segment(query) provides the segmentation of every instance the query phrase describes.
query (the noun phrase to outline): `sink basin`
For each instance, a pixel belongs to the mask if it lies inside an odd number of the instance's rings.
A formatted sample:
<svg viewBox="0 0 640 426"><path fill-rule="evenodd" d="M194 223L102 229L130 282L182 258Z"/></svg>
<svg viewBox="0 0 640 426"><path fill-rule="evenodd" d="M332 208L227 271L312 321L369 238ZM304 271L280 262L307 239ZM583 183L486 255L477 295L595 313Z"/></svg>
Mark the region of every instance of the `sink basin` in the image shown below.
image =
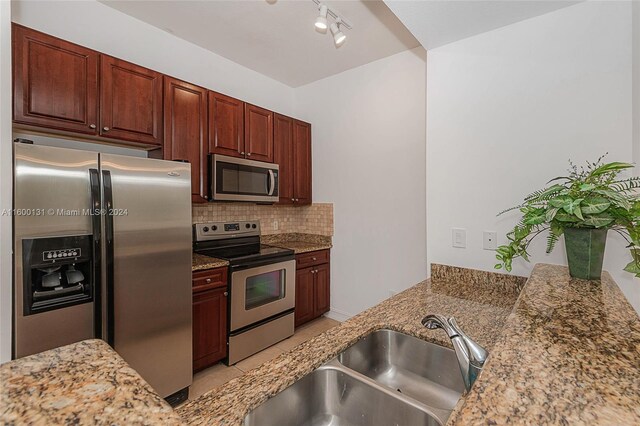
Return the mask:
<svg viewBox="0 0 640 426"><path fill-rule="evenodd" d="M455 352L450 349L410 336L390 330L379 330L365 337L339 355L337 360L344 366L372 379L376 382L434 408L452 411L465 389Z"/></svg>
<svg viewBox="0 0 640 426"><path fill-rule="evenodd" d="M253 410L244 419L244 426L331 425L389 426L398 425L415 425L434 426L442 424L424 408L417 404L404 400L385 388L374 383L365 382L343 368L327 365L314 371Z"/></svg>

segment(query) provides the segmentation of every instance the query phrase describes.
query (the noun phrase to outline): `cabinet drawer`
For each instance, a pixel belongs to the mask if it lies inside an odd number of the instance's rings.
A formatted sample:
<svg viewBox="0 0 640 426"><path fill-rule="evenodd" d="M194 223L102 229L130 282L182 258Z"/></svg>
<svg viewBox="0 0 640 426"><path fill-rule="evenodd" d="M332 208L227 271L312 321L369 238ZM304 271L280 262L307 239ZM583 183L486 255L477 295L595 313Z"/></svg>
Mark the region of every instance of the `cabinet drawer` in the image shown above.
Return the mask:
<svg viewBox="0 0 640 426"><path fill-rule="evenodd" d="M328 263L330 258L329 254L329 250L322 250L300 254L296 256L296 268L299 269L321 264Z"/></svg>
<svg viewBox="0 0 640 426"><path fill-rule="evenodd" d="M198 292L220 287L227 287L227 267L204 271L194 272L192 276L192 288L193 292Z"/></svg>

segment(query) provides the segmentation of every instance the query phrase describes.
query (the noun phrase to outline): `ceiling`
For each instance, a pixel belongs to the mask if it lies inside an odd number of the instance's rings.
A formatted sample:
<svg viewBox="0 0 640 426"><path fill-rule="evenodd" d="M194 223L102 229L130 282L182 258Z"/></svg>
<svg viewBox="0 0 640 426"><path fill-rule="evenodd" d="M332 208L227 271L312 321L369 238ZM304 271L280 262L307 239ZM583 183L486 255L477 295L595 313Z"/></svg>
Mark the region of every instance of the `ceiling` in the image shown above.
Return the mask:
<svg viewBox="0 0 640 426"><path fill-rule="evenodd" d="M405 50L421 45L382 1L324 1L331 8L336 8L353 26L352 30L343 30L348 39L340 48L335 48L330 33L322 34L315 31L314 24L318 11L316 4L308 0L182 1L134 1L102 0L104 4L175 35L292 87L297 87Z"/></svg>
<svg viewBox="0 0 640 426"><path fill-rule="evenodd" d="M474 0L384 0L387 5L420 42L424 48L428 50L459 40L566 7L581 2L565 0L539 0L535 1L521 0L502 0L496 1Z"/></svg>

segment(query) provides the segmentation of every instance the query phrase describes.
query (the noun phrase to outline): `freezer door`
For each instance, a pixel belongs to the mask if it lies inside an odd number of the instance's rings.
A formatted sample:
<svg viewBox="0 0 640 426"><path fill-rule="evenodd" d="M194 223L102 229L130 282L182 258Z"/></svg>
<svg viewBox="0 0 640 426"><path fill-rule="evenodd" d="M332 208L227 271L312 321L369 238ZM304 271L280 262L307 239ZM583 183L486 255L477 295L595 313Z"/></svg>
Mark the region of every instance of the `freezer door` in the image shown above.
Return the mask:
<svg viewBox="0 0 640 426"><path fill-rule="evenodd" d="M190 165L184 163L101 154L101 169L103 189L103 206L106 210L105 223L105 245L106 297L108 304L106 311L107 339L115 349L161 396L166 397L190 385L192 380L192 327L191 256L192 252L191 231L191 210Z"/></svg>
<svg viewBox="0 0 640 426"><path fill-rule="evenodd" d="M97 177L98 165L98 155L92 152L23 144L14 144L14 262L15 266L14 285L14 340L13 357L17 358L94 337L94 303L85 303L25 316L24 302L24 276L23 239L93 234L92 219L99 221L99 216L93 217L86 211L92 208L91 171Z"/></svg>

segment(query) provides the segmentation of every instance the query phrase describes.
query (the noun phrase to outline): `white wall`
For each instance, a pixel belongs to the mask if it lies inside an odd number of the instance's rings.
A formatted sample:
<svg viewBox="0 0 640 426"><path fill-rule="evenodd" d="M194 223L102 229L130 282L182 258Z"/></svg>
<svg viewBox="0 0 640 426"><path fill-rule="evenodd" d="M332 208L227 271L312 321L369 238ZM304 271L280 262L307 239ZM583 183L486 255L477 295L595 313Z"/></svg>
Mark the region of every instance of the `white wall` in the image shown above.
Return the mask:
<svg viewBox="0 0 640 426"><path fill-rule="evenodd" d="M497 219L495 214L504 208L517 204L526 194L544 185L548 179L563 174L569 158L577 163L595 159L608 150L609 160L632 161L631 5L627 2L586 2L428 51L427 68L427 205L428 261L488 270L494 266L494 252L482 250L482 230L497 230L504 244L504 234L517 222L517 212ZM621 269L631 259L618 235L609 235L605 264L636 309L640 310L640 283ZM550 256L544 254L545 237L531 247L532 264L519 260L514 263L514 274L528 274L535 262L566 263L563 244ZM467 228L467 249L453 248L451 244L451 227Z"/></svg>
<svg viewBox="0 0 640 426"><path fill-rule="evenodd" d="M425 215L425 73L424 50L418 48L388 57L295 89L296 115L312 123L313 151L313 195L316 202L334 202L335 229L331 262L331 316L340 319L354 315L388 297L390 290L402 290L426 278Z"/></svg>
<svg viewBox="0 0 640 426"><path fill-rule="evenodd" d="M633 104L632 108L633 114L632 118L633 122L633 139L634 161L640 165L640 2L634 1L632 4L632 24L633 28L632 38L633 60ZM640 166L635 169L635 175L640 175Z"/></svg>
<svg viewBox="0 0 640 426"><path fill-rule="evenodd" d="M12 144L10 143L12 135L11 56L11 2L0 1L0 210L11 209L12 205ZM0 215L0 363L7 361L11 358L12 271L12 226L11 217L7 215Z"/></svg>
<svg viewBox="0 0 640 426"><path fill-rule="evenodd" d="M14 22L152 69L171 76L286 114L291 114L293 105L293 89L283 84L161 30L93 0L77 1L14 1L12 15Z"/></svg>

